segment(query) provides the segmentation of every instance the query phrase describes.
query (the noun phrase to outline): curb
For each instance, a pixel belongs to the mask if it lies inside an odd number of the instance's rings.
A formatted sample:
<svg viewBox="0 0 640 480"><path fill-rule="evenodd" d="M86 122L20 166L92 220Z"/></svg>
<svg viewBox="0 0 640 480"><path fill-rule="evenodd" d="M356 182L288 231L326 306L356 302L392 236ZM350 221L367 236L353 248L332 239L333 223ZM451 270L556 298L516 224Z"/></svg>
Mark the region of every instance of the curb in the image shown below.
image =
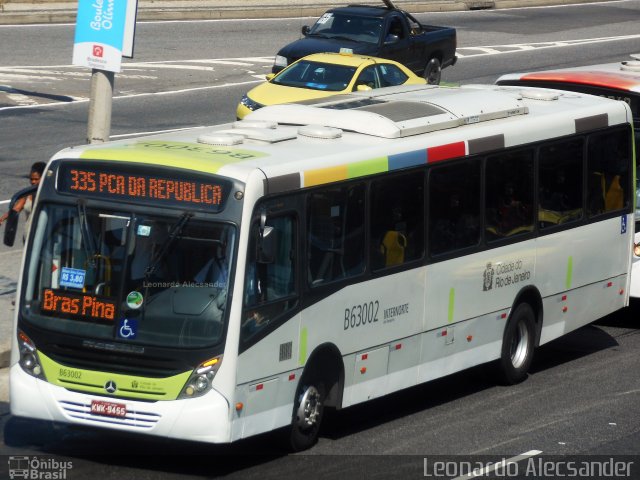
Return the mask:
<svg viewBox="0 0 640 480"><path fill-rule="evenodd" d="M316 17L333 7L345 6L354 2L340 0L332 2L324 1L319 2L282 0L247 1L242 3L226 2L210 0L191 1L187 0L161 1L148 0L138 3L137 21L188 20L205 20ZM0 0L0 25L64 23L76 23L77 2L59 2L44 1L32 3L28 1L16 0L12 1ZM488 9L498 9L571 4L594 3L603 0L441 0L431 1L409 0L396 0L396 6L412 13L418 13Z"/></svg>

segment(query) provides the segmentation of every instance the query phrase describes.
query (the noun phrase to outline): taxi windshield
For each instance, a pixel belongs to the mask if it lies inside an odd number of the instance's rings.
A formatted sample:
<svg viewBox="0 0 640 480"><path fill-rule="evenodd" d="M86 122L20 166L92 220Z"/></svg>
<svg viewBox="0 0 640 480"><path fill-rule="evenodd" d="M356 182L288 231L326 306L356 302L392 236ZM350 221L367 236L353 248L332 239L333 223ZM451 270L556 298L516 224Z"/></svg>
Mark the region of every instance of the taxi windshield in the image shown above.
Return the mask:
<svg viewBox="0 0 640 480"><path fill-rule="evenodd" d="M347 88L353 77L356 71L356 67L347 66L301 60L283 71L272 80L273 84L285 86L327 91L341 91Z"/></svg>
<svg viewBox="0 0 640 480"><path fill-rule="evenodd" d="M233 258L235 227L227 223L203 221L186 212L175 216L159 216L120 211L95 210L80 203L76 206L46 204L41 210L34 225L31 254L25 276L26 288L23 309L25 320L42 328L91 338L127 341L138 344L168 347L202 347L219 343L223 338L228 289L228 276Z"/></svg>

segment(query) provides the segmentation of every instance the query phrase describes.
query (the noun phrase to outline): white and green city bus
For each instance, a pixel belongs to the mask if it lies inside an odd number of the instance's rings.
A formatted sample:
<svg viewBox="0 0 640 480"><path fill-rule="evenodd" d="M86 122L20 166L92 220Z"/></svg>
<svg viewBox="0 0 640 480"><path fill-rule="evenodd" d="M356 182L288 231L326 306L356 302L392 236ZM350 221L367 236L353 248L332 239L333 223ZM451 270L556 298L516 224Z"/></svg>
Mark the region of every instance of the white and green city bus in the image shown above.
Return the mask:
<svg viewBox="0 0 640 480"><path fill-rule="evenodd" d="M315 443L325 407L344 408L480 364L494 362L506 383L525 380L535 348L627 305L633 237L634 159L629 105L588 95L496 86L402 86L344 96L315 105L278 105L254 112L241 122L64 150L52 157L39 188L20 278L10 381L12 415L222 444L288 425L292 448L303 449Z"/></svg>

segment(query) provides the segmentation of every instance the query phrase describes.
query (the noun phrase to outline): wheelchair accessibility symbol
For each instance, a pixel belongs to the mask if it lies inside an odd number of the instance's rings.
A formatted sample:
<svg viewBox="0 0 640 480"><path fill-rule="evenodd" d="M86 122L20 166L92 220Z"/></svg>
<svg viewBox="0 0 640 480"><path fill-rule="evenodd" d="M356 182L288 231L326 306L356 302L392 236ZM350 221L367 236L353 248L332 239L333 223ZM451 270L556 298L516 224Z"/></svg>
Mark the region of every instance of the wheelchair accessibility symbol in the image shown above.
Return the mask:
<svg viewBox="0 0 640 480"><path fill-rule="evenodd" d="M117 332L118 337L126 339L134 339L137 334L137 321L125 318L120 321L118 327L118 334Z"/></svg>

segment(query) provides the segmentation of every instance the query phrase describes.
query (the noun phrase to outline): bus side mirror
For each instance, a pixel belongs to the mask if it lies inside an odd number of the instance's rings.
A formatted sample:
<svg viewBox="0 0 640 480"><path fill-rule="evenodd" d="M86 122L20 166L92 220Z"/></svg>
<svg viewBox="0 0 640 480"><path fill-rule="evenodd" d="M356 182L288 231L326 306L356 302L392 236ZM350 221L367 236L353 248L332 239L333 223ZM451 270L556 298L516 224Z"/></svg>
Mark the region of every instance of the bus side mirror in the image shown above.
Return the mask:
<svg viewBox="0 0 640 480"><path fill-rule="evenodd" d="M270 226L265 226L262 230L258 245L257 263L270 264L274 262L277 242L277 236L275 228Z"/></svg>
<svg viewBox="0 0 640 480"><path fill-rule="evenodd" d="M17 192L11 199L9 206L8 218L5 223L5 229L3 241L5 245L12 247L14 244L16 235L19 216L19 212L16 212L13 208L17 201L21 198L31 195L35 195L39 185L31 185Z"/></svg>
<svg viewBox="0 0 640 480"><path fill-rule="evenodd" d="M302 27L301 30L302 35L307 36L310 31L310 27L307 25L306 25Z"/></svg>
<svg viewBox="0 0 640 480"><path fill-rule="evenodd" d="M12 209L10 209L8 213L8 217L5 222L4 240L4 244L10 247L14 245L16 235L19 216L19 213Z"/></svg>

